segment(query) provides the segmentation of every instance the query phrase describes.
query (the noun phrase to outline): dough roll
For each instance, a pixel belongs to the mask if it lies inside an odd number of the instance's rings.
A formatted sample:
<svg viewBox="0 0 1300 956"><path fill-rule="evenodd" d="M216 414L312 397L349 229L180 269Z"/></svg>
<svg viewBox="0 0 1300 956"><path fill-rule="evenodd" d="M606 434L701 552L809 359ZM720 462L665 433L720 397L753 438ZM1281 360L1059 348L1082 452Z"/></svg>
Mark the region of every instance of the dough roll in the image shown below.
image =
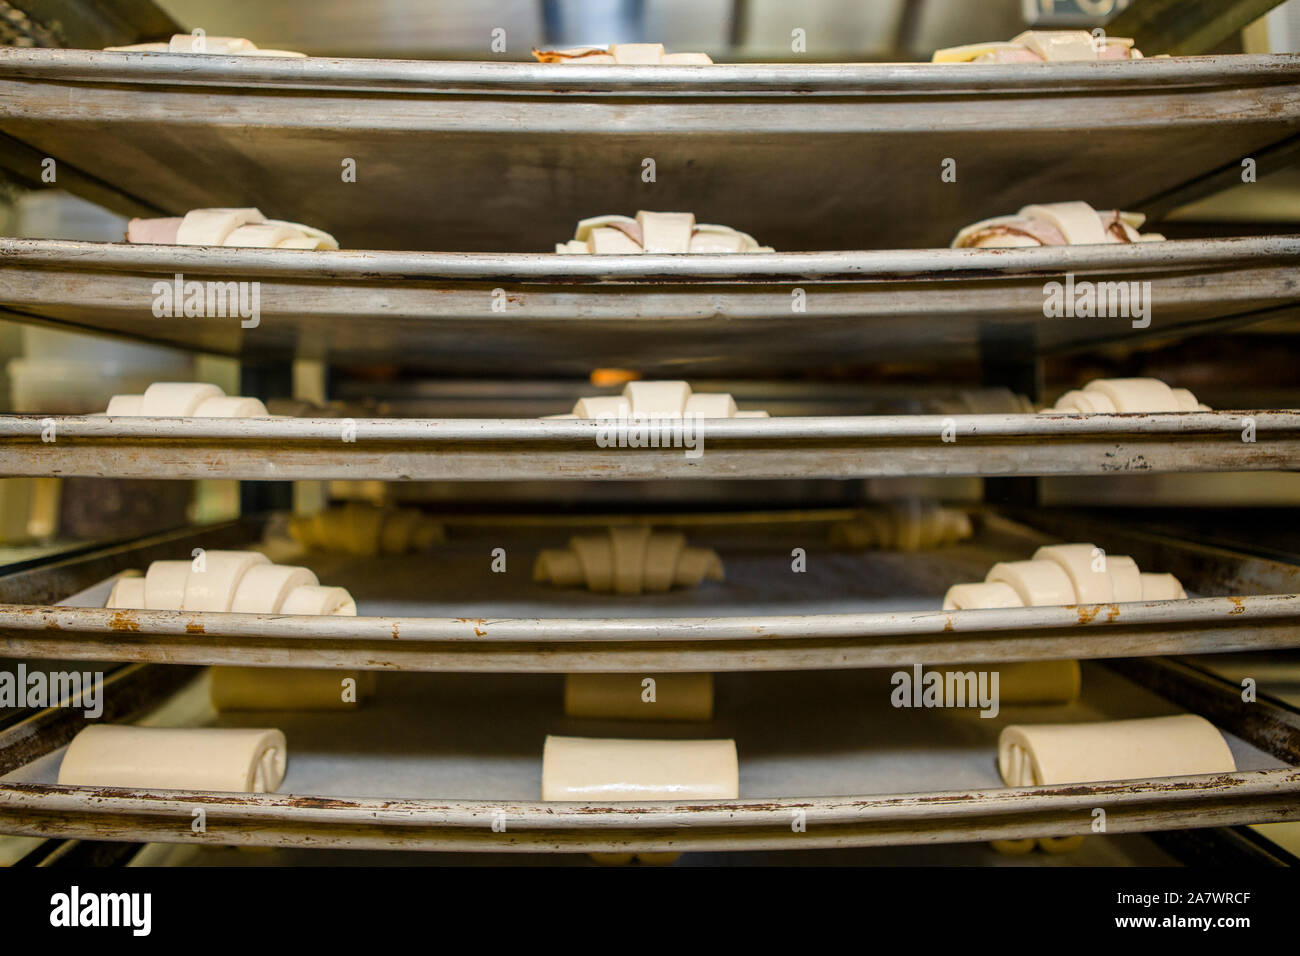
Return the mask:
<svg viewBox="0 0 1300 956"><path fill-rule="evenodd" d="M1166 717L1073 724L1013 725L1004 728L999 739L999 771L1007 786L1030 786L1120 780L1236 771L1235 762L1228 745L1214 725L1198 715L1187 714Z"/></svg>
<svg viewBox="0 0 1300 956"><path fill-rule="evenodd" d="M998 671L999 687L998 695L1000 704L1056 704L1069 703L1078 699L1081 688L1081 668L1077 660L1019 662L985 665L989 671Z"/></svg>
<svg viewBox="0 0 1300 956"><path fill-rule="evenodd" d="M666 800L733 799L738 797L738 760L734 740L645 740L585 738L547 736L544 747L542 777L542 800L551 801L621 802Z"/></svg>
<svg viewBox="0 0 1300 956"><path fill-rule="evenodd" d="M274 792L282 783L288 758L285 735L278 729L161 728L97 724L82 729L67 748L59 771L58 784L65 785L255 793Z"/></svg>
<svg viewBox="0 0 1300 956"><path fill-rule="evenodd" d="M675 720L708 721L713 715L713 678L711 673L654 675L654 701L645 700L647 689L643 684L647 676L636 674L571 674L566 677L564 707L566 716L584 718L639 720Z"/></svg>
<svg viewBox="0 0 1300 956"><path fill-rule="evenodd" d="M354 708L365 698L370 682L364 672L291 668L275 668L214 666L211 673L210 696L213 707L218 711L247 710L345 710ZM350 700L344 700L344 683L347 678L354 681Z"/></svg>

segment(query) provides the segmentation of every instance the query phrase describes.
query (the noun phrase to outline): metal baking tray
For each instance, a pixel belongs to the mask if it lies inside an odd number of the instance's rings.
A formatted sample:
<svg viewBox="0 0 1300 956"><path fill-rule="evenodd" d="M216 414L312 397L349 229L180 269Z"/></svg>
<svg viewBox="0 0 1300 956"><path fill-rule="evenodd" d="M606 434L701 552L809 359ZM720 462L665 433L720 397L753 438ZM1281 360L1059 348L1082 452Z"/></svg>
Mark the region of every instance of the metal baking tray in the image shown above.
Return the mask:
<svg viewBox="0 0 1300 956"><path fill-rule="evenodd" d="M60 184L132 214L243 205L329 229L348 247L480 251L549 250L581 217L646 208L694 210L704 221L728 223L784 250L941 246L970 221L1013 211L1026 203L1068 199L1153 212L1239 177L1245 156L1270 169L1300 133L1300 58L1293 56L1215 56L1081 64L957 66L926 64L734 64L705 67L636 67L309 58L305 60L9 49L0 52L0 131L9 141L1 152L9 166L39 184L42 158L57 159ZM957 183L940 181L943 159L956 160ZM341 162L356 160L357 182L342 182ZM646 158L655 160L654 183L641 179Z"/></svg>
<svg viewBox="0 0 1300 956"><path fill-rule="evenodd" d="M662 594L621 597L548 587L530 580L536 551L564 544L573 527L563 522L531 527L510 515L495 525L449 523L450 542L419 555L366 559L327 554L277 555L277 561L309 564L324 582L350 588L361 616L352 618L103 609L113 574L200 547L247 547L259 539L244 526L163 536L6 575L0 585L0 657L391 670L513 673L817 670L1072 658L1095 659L1158 654L1218 653L1300 647L1300 567L1168 540L1157 553L1141 540L1097 533L1088 538L1113 553L1132 553L1142 567L1176 572L1192 596L1188 600L973 611L940 611L943 594L953 582L980 580L998 560L1024 559L1053 538L986 512L972 541L927 552L833 551L825 523L683 525L690 541L717 548L727 570L727 582ZM808 554L808 571L792 573L790 553L799 546ZM490 571L492 550L506 548L506 574ZM672 518L645 519L670 526Z"/></svg>
<svg viewBox="0 0 1300 956"><path fill-rule="evenodd" d="M1086 666L1081 700L1072 705L1006 707L992 720L969 711L892 708L888 672L720 675L714 721L698 724L653 724L564 718L558 678L382 675L374 703L346 714L252 713L216 716L209 708L204 678L172 696L154 700L139 722L156 725L278 726L285 731L289 746L289 771L278 795L251 795L56 786L63 745L84 721L76 711L42 712L0 733L0 831L29 836L245 846L510 852L773 850L954 843L1004 838L1090 834L1097 807L1105 810L1106 834L1293 820L1300 816L1300 755L1296 712L1264 700L1248 710L1276 718L1274 735L1243 719L1231 685L1172 665L1173 677L1160 696L1102 667ZM994 762L1000 728L1012 722L1065 722L1159 716L1191 708L1203 713L1224 731L1239 769L1235 773L1014 789L1002 787ZM740 797L729 802L539 803L542 740L547 733L660 738L734 737L740 757ZM116 698L128 697L141 669L133 668L115 678ZM1202 698L1187 699L1186 685L1201 686ZM201 833L192 828L198 808L206 815ZM802 813L807 829L791 826ZM1094 834L1085 845L1109 840Z"/></svg>
<svg viewBox="0 0 1300 956"><path fill-rule="evenodd" d="M170 479L456 481L859 478L873 477L1105 475L1295 469L1300 463L1300 410L1251 411L1106 415L927 415L704 420L676 436L664 432L662 442L676 447L620 448L612 424L591 420L495 419L237 419L74 416L0 416L0 474L11 476L105 477Z"/></svg>
<svg viewBox="0 0 1300 956"><path fill-rule="evenodd" d="M553 254L456 254L369 251L307 252L0 239L0 306L15 321L37 321L261 361L305 357L345 364L396 363L459 375L587 375L594 366L626 367L663 376L765 372L907 360L1030 357L1149 337L1167 338L1249 324L1292 313L1300 301L1300 236L1280 236L1083 247L983 250L947 249L724 255L557 256ZM1070 274L1080 282L1150 282L1147 318L1044 318L1045 286ZM257 325L229 310L207 317L170 316L156 307L159 282L171 288L180 274L186 281L258 283ZM792 292L803 289L805 311L792 311Z"/></svg>

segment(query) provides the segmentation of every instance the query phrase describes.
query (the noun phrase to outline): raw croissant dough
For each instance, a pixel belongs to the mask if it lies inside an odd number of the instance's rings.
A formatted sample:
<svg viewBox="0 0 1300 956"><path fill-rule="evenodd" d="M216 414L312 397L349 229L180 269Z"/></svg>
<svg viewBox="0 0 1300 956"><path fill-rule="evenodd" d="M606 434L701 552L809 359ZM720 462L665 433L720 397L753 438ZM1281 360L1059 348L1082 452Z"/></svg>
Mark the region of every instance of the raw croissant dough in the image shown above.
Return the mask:
<svg viewBox="0 0 1300 956"><path fill-rule="evenodd" d="M651 43L623 43L600 47L592 46L553 50L541 50L533 48L532 53L537 60L544 63L615 64L620 65L709 65L714 61L705 53L666 53L663 44Z"/></svg>
<svg viewBox="0 0 1300 956"><path fill-rule="evenodd" d="M313 669L219 666L211 668L210 701L217 711L250 710L327 710L352 709L363 701L374 689L373 672L342 671ZM349 699L345 699L345 689L350 689ZM345 685L344 680L351 680L353 684Z"/></svg>
<svg viewBox="0 0 1300 956"><path fill-rule="evenodd" d="M1000 562L992 567L983 583L965 583L952 586L945 595L943 610L959 610L1026 606L1122 603L1143 600L1169 600L1186 598L1186 594L1177 578L1168 574L1142 574L1131 557L1120 555L1104 555L1104 569L1094 569L1103 559L1102 551L1090 543L1043 546L1027 561Z"/></svg>
<svg viewBox="0 0 1300 956"><path fill-rule="evenodd" d="M972 224L960 230L951 244L951 248L996 248L1103 244L1163 241L1166 237L1157 233L1142 234L1138 231L1145 221L1146 216L1136 213L1110 210L1098 211L1086 203L1076 201L1025 206L1016 215L995 217Z"/></svg>
<svg viewBox="0 0 1300 956"><path fill-rule="evenodd" d="M1017 787L1229 772L1236 771L1234 758L1223 736L1208 720L1194 714L1165 717L1073 724L1011 725L1003 729L999 741L999 770L1006 786Z"/></svg>
<svg viewBox="0 0 1300 956"><path fill-rule="evenodd" d="M679 720L704 721L713 719L713 674L654 674L654 701L646 700L645 676L637 674L569 674L565 679L564 712L569 717L601 719L656 720L675 721Z"/></svg>
<svg viewBox="0 0 1300 956"><path fill-rule="evenodd" d="M302 58L307 55L301 52L267 49L260 49L246 38L214 36L195 34L174 34L168 43L159 42L107 47L103 49L109 52L145 52L280 57Z"/></svg>
<svg viewBox="0 0 1300 956"><path fill-rule="evenodd" d="M570 414L545 416L549 419L670 419L682 417L719 418L768 418L768 413L763 410L738 410L730 393L695 393L686 381L638 381L627 382L622 394L617 396L593 396L580 398Z"/></svg>
<svg viewBox="0 0 1300 956"><path fill-rule="evenodd" d="M969 516L963 511L941 507L935 502L912 499L905 499L862 509L856 518L832 525L830 531L831 546L848 548L914 551L946 546L973 536L973 531Z"/></svg>
<svg viewBox="0 0 1300 956"><path fill-rule="evenodd" d="M697 587L705 580L721 581L725 578L721 559L714 550L686 546L685 536L676 532L654 532L647 526L611 527L605 534L573 535L568 549L543 549L534 564L533 579L560 587L584 586L593 591L632 595L644 592L664 592L674 586Z"/></svg>
<svg viewBox="0 0 1300 956"><path fill-rule="evenodd" d="M1071 412L1090 414L1141 413L1209 411L1210 407L1200 402L1190 390L1179 388L1172 388L1160 380L1151 378L1132 378L1128 379L1099 379L1091 381L1081 390L1071 390L1062 395L1053 407L1045 409L1040 413Z"/></svg>
<svg viewBox="0 0 1300 956"><path fill-rule="evenodd" d="M620 215L606 215L584 219L578 223L573 240L556 244L554 252L561 254L717 253L772 253L773 247L760 246L752 236L726 226L696 223L694 213L673 213L638 211L634 218Z"/></svg>
<svg viewBox="0 0 1300 956"><path fill-rule="evenodd" d="M738 761L734 740L641 740L582 738L547 735L544 746L542 780L542 801L619 802L669 800L722 800L738 798Z"/></svg>
<svg viewBox="0 0 1300 956"><path fill-rule="evenodd" d="M350 502L345 505L328 509L311 516L296 516L290 521L289 534L297 541L309 549L341 552L361 556L373 556L379 554L401 554L426 551L432 544L445 541L445 533L441 524L427 517L419 509L379 507L360 502Z"/></svg>
<svg viewBox="0 0 1300 956"><path fill-rule="evenodd" d="M238 418L247 417L268 417L269 413L263 403L254 397L228 396L218 386L205 383L166 382L151 384L142 395L113 395L103 415L113 416L190 417Z"/></svg>
<svg viewBox="0 0 1300 956"><path fill-rule="evenodd" d="M937 50L931 61L936 63L966 63L1055 62L1142 59L1144 54L1134 47L1133 39L1107 36L1096 38L1086 30L1065 31L1025 31L1009 42L987 42Z"/></svg>
<svg viewBox="0 0 1300 956"><path fill-rule="evenodd" d="M285 734L276 729L164 728L98 724L85 727L70 743L62 759L58 779L60 785L256 793L274 793L283 780L287 759Z"/></svg>
<svg viewBox="0 0 1300 956"><path fill-rule="evenodd" d="M129 220L126 240L131 243L320 250L338 250L339 244L329 233L307 225L279 220L268 220L257 208L208 208L192 210L181 217L134 219Z"/></svg>

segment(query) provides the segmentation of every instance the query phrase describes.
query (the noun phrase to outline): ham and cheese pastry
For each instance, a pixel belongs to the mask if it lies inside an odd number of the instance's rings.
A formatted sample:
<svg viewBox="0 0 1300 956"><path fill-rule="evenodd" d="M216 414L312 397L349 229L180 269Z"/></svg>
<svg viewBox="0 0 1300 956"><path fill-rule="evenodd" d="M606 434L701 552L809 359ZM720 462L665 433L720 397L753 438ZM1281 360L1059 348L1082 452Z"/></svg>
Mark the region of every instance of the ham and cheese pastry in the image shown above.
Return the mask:
<svg viewBox="0 0 1300 956"><path fill-rule="evenodd" d="M1058 399L1054 406L1042 410L1039 414L1060 413L1107 414L1211 411L1210 407L1200 402L1190 390L1179 388L1172 388L1161 380L1150 378L1131 378L1127 379L1099 379L1091 381L1080 390L1068 391Z"/></svg>
<svg viewBox="0 0 1300 956"><path fill-rule="evenodd" d="M63 757L58 778L59 785L254 793L274 793L283 781L287 760L285 735L278 729L166 728L95 724L81 730L69 745Z"/></svg>
<svg viewBox="0 0 1300 956"><path fill-rule="evenodd" d="M951 248L1004 248L1073 245L1112 244L1164 241L1165 237L1158 233L1139 233L1146 217L1138 213L1109 210L1099 212L1085 202L1074 201L1024 206L1016 215L995 217L975 223L962 229L951 243Z"/></svg>
<svg viewBox="0 0 1300 956"><path fill-rule="evenodd" d="M665 419L692 417L705 419L724 418L768 418L768 412L761 410L739 410L730 393L695 393L686 381L637 381L628 382L622 394L617 396L592 396L579 399L571 413L544 417L556 420L589 419Z"/></svg>
<svg viewBox="0 0 1300 956"><path fill-rule="evenodd" d="M572 240L555 244L557 254L727 253L772 253L773 247L760 246L752 236L726 226L697 223L692 213L638 211L635 217L608 214L579 221Z"/></svg>
<svg viewBox="0 0 1300 956"><path fill-rule="evenodd" d="M1055 62L1092 62L1110 60L1143 59L1143 53L1135 47L1133 39L1103 36L1097 37L1085 30L1061 31L1025 31L1009 42L986 42L937 50L931 62L940 63L1032 63Z"/></svg>
<svg viewBox="0 0 1300 956"><path fill-rule="evenodd" d="M268 219L257 208L212 208L191 210L182 217L130 219L125 240L130 243L259 248L305 249L310 251L339 249L339 243L329 234L312 226L280 220Z"/></svg>
<svg viewBox="0 0 1300 956"><path fill-rule="evenodd" d="M155 417L214 417L225 418L270 417L266 406L256 398L240 396L228 396L217 386L205 383L168 383L153 383L142 395L116 395L111 398L104 415L116 417L150 416Z"/></svg>
<svg viewBox="0 0 1300 956"><path fill-rule="evenodd" d="M971 537L973 532L969 516L963 511L941 507L935 502L912 499L905 499L862 509L854 519L833 524L830 529L830 542L832 546L845 548L914 551L946 546Z"/></svg>
<svg viewBox="0 0 1300 956"><path fill-rule="evenodd" d="M561 587L584 586L593 591L632 595L667 591L673 587L699 587L704 580L724 581L724 569L720 558L714 550L687 546L684 535L676 532L654 532L647 526L610 527L605 534L574 535L566 549L543 549L534 563L533 580Z"/></svg>
<svg viewBox="0 0 1300 956"><path fill-rule="evenodd" d="M141 52L224 55L301 58L307 55L300 52L259 48L247 38L235 37L211 36L204 34L174 34L168 42L155 42L104 48L106 52Z"/></svg>
<svg viewBox="0 0 1300 956"><path fill-rule="evenodd" d="M691 52L685 53L667 53L663 44L653 43L610 44L606 47L590 46L551 50L532 49L532 53L537 60L544 63L565 63L623 65L709 65L714 63L707 54Z"/></svg>

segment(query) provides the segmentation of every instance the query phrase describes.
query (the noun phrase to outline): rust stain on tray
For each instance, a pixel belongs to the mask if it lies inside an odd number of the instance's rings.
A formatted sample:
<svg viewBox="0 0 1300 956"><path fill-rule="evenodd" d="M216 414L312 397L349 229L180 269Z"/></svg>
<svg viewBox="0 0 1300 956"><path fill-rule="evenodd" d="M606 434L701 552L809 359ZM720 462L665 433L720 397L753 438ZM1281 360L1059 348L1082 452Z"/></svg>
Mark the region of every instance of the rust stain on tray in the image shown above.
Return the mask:
<svg viewBox="0 0 1300 956"><path fill-rule="evenodd" d="M137 632L141 629L139 623L134 614L126 611L119 611L113 615L110 621L110 626L113 631L124 631Z"/></svg>

